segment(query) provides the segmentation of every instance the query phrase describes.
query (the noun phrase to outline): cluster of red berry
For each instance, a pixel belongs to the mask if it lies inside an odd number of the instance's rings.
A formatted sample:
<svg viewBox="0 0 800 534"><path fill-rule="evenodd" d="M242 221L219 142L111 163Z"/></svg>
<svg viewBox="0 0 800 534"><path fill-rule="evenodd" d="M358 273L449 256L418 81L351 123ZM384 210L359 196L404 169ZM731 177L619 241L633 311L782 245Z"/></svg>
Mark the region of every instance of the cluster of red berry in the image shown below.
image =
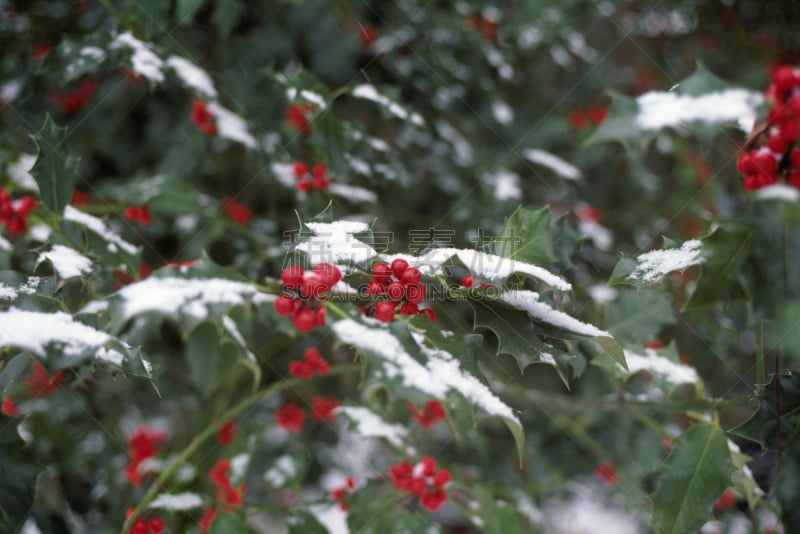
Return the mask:
<svg viewBox="0 0 800 534"><path fill-rule="evenodd" d="M129 437L129 447L130 463L124 468L123 473L130 484L137 487L141 484L143 474L140 469L141 464L156 455L157 449L165 440L165 435L163 431L157 430L151 430L145 427L137 427Z"/></svg>
<svg viewBox="0 0 800 534"><path fill-rule="evenodd" d="M304 361L294 360L289 363L289 373L294 376L306 379L312 378L315 370L321 375L325 375L329 372L330 366L322 357L316 348L310 347L305 350L304 355Z"/></svg>
<svg viewBox="0 0 800 534"><path fill-rule="evenodd" d="M243 482L239 488L235 488L231 482L228 475L230 468L230 460L222 457L209 472L209 478L216 488L217 492L216 499L222 506L223 512L231 512L237 507L243 505L243 495L246 490L246 486ZM208 507L197 524L202 532L209 532L218 513L217 507Z"/></svg>
<svg viewBox="0 0 800 534"><path fill-rule="evenodd" d="M237 202L233 197L226 196L221 199L221 207L228 217L235 222L241 225L247 225L250 221L252 217L252 212L248 206L242 203Z"/></svg>
<svg viewBox="0 0 800 534"><path fill-rule="evenodd" d="M99 82L96 77L92 76L83 80L73 91L63 92L55 89L50 95L51 100L61 113L66 114L71 114L83 108L93 96L99 86Z"/></svg>
<svg viewBox="0 0 800 534"><path fill-rule="evenodd" d="M148 520L141 518L136 520L128 532L131 534L158 534L162 532L164 528L164 524L162 520L156 516ZM129 509L126 513L126 519L130 517L134 513L134 509Z"/></svg>
<svg viewBox="0 0 800 534"><path fill-rule="evenodd" d="M442 469L437 472L435 460L430 456L422 458L415 466L405 462L398 464L390 465L389 472L394 488L414 494L418 497L421 505L431 511L435 511L446 501L447 497L443 489L450 481L451 477L448 470Z"/></svg>
<svg viewBox="0 0 800 534"><path fill-rule="evenodd" d="M438 400L432 399L434 400L429 400L424 403L422 410L418 410L411 402L407 402L407 407L412 413L417 422L425 429L429 429L438 422L446 419L446 412L441 404Z"/></svg>
<svg viewBox="0 0 800 534"><path fill-rule="evenodd" d="M28 196L24 196L13 202L9 193L0 187L0 223L4 224L10 236L17 236L25 232L28 226L27 219L29 213L37 206L37 202L32 198Z"/></svg>
<svg viewBox="0 0 800 534"><path fill-rule="evenodd" d="M325 309L318 300L328 294L332 287L341 280L341 273L337 267L328 263L318 263L309 272L298 266L291 266L284 269L281 275L281 279L285 292L277 298L274 304L277 313L282 316L291 315L291 321L298 330L304 333L312 331L317 327L325 324Z"/></svg>
<svg viewBox="0 0 800 534"><path fill-rule="evenodd" d="M496 45L498 41L498 34L499 24L497 20L481 13L475 13L466 18L466 25L478 31L486 42Z"/></svg>
<svg viewBox="0 0 800 534"><path fill-rule="evenodd" d="M287 402L283 407L276 411L275 416L277 425L288 432L295 433L300 433L303 427L305 418L305 413L302 408L291 402ZM311 419L316 422L333 421L336 417L334 410L340 406L340 402L338 398L334 397L313 396L311 403Z"/></svg>
<svg viewBox="0 0 800 534"><path fill-rule="evenodd" d="M392 261L391 265L381 262L376 262L371 269L372 279L367 285L367 293L387 298L371 305L364 311L368 312L372 311L377 319L383 322L389 322L393 320L396 313L406 315L424 313L433 321L435 321L435 313L429 309L420 309L418 305L425 300L426 293L425 286L421 284L421 272L415 267L411 267L406 260L399 258Z"/></svg>
<svg viewBox="0 0 800 534"><path fill-rule="evenodd" d="M50 378L45 369L37 360L33 360L32 365L32 371L26 378L27 398L35 398L54 394L63 378L63 371L59 371ZM16 416L20 414L12 397L8 395L4 395L0 409L0 413L9 416Z"/></svg>
<svg viewBox="0 0 800 534"><path fill-rule="evenodd" d="M577 130L582 130L594 126L598 126L604 122L608 112L607 108L599 105L590 105L583 112L579 109L570 109L568 116L568 120L571 126Z"/></svg>
<svg viewBox="0 0 800 534"><path fill-rule="evenodd" d="M139 224L143 226L149 225L152 221L151 215L147 206L129 206L124 209L124 217L128 220Z"/></svg>
<svg viewBox="0 0 800 534"><path fill-rule="evenodd" d="M297 190L301 192L306 192L311 189L316 189L327 190L332 182L328 179L326 166L320 163L315 164L312 168L310 172L307 164L303 162L294 162L293 172L297 181Z"/></svg>
<svg viewBox="0 0 800 534"><path fill-rule="evenodd" d="M352 477L348 477L344 486L338 487L331 490L331 498L338 503L341 510L347 510L346 498L356 487L356 480Z"/></svg>
<svg viewBox="0 0 800 534"><path fill-rule="evenodd" d="M314 108L313 104L305 102L300 103L290 103L285 112L284 117L284 122L301 135L308 136L311 132L311 121Z"/></svg>
<svg viewBox="0 0 800 534"><path fill-rule="evenodd" d="M743 186L749 190L755 190L775 184L782 175L790 185L800 188L800 149L794 145L800 137L800 72L788 65L781 65L773 70L771 77L771 84L764 93L773 100L773 105L767 116L767 124L762 131L754 131L755 136L749 141L745 151L737 158L737 169L744 175Z"/></svg>
<svg viewBox="0 0 800 534"><path fill-rule="evenodd" d="M234 442L236 438L236 427L234 422L228 419L216 433L215 438L218 444L222 446L227 446Z"/></svg>
<svg viewBox="0 0 800 534"><path fill-rule="evenodd" d="M202 132L211 136L216 135L218 131L213 113L209 110L204 101L197 99L193 102L190 118L193 124Z"/></svg>

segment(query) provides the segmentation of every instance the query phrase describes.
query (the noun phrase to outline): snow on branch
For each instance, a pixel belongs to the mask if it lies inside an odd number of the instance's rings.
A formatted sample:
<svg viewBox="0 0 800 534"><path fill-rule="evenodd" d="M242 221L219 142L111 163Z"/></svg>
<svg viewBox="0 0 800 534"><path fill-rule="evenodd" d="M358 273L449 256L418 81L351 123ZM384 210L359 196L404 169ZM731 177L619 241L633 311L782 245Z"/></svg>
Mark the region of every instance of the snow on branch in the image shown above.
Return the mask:
<svg viewBox="0 0 800 534"><path fill-rule="evenodd" d="M691 240L683 243L680 248L661 250L656 250L639 255L636 259L635 269L627 277L628 281L648 284L660 281L667 274L674 271L681 271L691 266L702 263L701 251L702 243L698 240Z"/></svg>
<svg viewBox="0 0 800 534"><path fill-rule="evenodd" d="M733 88L695 96L670 92L652 91L639 96L636 100L638 107L638 113L635 121L639 128L646 131L656 131L666 127L674 127L686 122L698 122L713 124L735 121L744 132L750 132L758 115L758 109L765 99L761 93Z"/></svg>

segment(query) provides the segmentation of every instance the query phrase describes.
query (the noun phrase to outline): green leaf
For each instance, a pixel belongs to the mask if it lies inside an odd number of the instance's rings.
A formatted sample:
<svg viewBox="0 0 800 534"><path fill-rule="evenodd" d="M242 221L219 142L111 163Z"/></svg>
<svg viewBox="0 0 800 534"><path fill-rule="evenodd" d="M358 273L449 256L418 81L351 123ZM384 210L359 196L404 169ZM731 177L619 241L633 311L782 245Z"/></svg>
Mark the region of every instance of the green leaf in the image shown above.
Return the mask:
<svg viewBox="0 0 800 534"><path fill-rule="evenodd" d="M221 342L221 332L218 326L210 321L204 321L196 326L190 333L186 345L186 352L192 381L199 390L206 396L210 396L223 382L231 366L235 364L236 360L235 354L229 350L225 350Z"/></svg>
<svg viewBox="0 0 800 534"><path fill-rule="evenodd" d="M428 532L430 528L436 524L426 511L420 508L414 495L394 489L386 480L377 481L371 478L366 485L358 487L348 498L348 506L347 523L351 532L362 534L384 534L388 532L411 532L415 533Z"/></svg>
<svg viewBox="0 0 800 534"><path fill-rule="evenodd" d="M660 282L667 274L677 271L682 271L701 262L702 258L702 243L694 239L681 244L665 243L665 249L655 250L638 255L636 259L624 257L616 265L609 282L611 284L627 284L639 287L646 287Z"/></svg>
<svg viewBox="0 0 800 534"><path fill-rule="evenodd" d="M544 344L541 340L533 323L527 313L502 302L485 299L469 300L474 312L474 328L485 328L491 331L498 340L497 355L502 353L511 355L515 360L522 374L527 366L541 361L540 356L544 349Z"/></svg>
<svg viewBox="0 0 800 534"><path fill-rule="evenodd" d="M709 306L719 301L726 301L730 299L732 293L742 290L738 277L738 270L747 257L751 249L752 231L745 226L737 223L727 223L720 226L710 235L702 239L702 254L703 261L697 285L685 307L687 309Z"/></svg>
<svg viewBox="0 0 800 534"><path fill-rule="evenodd" d="M769 383L758 387L757 396L754 400L757 405L756 409L746 421L731 430L731 432L756 442L769 451L777 448L778 425L780 421L780 436L794 436L798 440L796 428L800 428L800 376L789 369L782 373L778 380L774 375Z"/></svg>
<svg viewBox="0 0 800 534"><path fill-rule="evenodd" d="M557 260L554 252L549 208L545 207L538 210L530 210L520 206L506 219L501 234L495 238L493 244L495 253L500 256L544 266Z"/></svg>
<svg viewBox="0 0 800 534"><path fill-rule="evenodd" d="M731 479L734 469L725 433L716 425L708 423L697 423L679 438L670 454L660 467L659 487L653 498L653 524L660 534L683 534L689 532L697 532L703 524L712 518L712 507L723 492L731 483Z"/></svg>
<svg viewBox="0 0 800 534"><path fill-rule="evenodd" d="M328 529L323 526L311 513L299 511L287 518L286 524L289 534L328 534Z"/></svg>
<svg viewBox="0 0 800 534"><path fill-rule="evenodd" d="M619 297L607 305L605 312L605 321L606 329L621 343L635 346L655 337L663 327L674 324L676 321L673 309L672 298L668 294L652 290L629 290L620 292Z"/></svg>
<svg viewBox="0 0 800 534"><path fill-rule="evenodd" d="M641 149L646 140L634 126L639 107L636 100L613 90L610 94L612 101L605 119L598 129L594 131L584 143L586 146L602 142L615 141L622 143L629 152Z"/></svg>
<svg viewBox="0 0 800 534"><path fill-rule="evenodd" d="M69 153L65 144L67 137L67 128L58 126L47 113L42 128L36 133L31 136L37 147L37 159L30 172L38 184L40 191L40 199L43 206L56 215L60 216L63 212L71 197L74 187L80 176L78 172L78 158Z"/></svg>
<svg viewBox="0 0 800 534"><path fill-rule="evenodd" d="M240 516L235 513L218 513L213 522L210 529L209 534L249 534L252 532L248 527L244 520Z"/></svg>
<svg viewBox="0 0 800 534"><path fill-rule="evenodd" d="M242 0L218 0L215 4L215 8L212 20L223 36L228 36L238 21L245 6Z"/></svg>
<svg viewBox="0 0 800 534"><path fill-rule="evenodd" d="M204 0L177 0L177 10L176 14L177 18L177 22L180 27L190 23L198 9L204 4Z"/></svg>
<svg viewBox="0 0 800 534"><path fill-rule="evenodd" d="M25 444L19 437L17 433L17 426L10 418L0 415L0 463L3 467L3 482L0 486L0 532L18 532L28 517L31 508L34 502L36 485L36 479L42 468L34 464L25 449Z"/></svg>

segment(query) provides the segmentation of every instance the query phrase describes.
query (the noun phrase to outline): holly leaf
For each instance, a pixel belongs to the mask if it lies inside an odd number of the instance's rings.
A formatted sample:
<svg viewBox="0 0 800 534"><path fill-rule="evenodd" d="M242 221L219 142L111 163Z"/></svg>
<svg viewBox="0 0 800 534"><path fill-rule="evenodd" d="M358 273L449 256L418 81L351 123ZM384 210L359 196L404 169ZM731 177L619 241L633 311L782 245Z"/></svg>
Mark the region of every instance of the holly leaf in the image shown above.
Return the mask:
<svg viewBox="0 0 800 534"><path fill-rule="evenodd" d="M702 260L701 272L696 287L684 308L689 309L710 306L720 300L728 300L735 291L743 291L738 275L739 268L749 255L752 244L752 231L744 225L729 223L718 227L709 236L702 238L701 256Z"/></svg>
<svg viewBox="0 0 800 534"><path fill-rule="evenodd" d="M177 22L180 27L190 23L198 9L204 4L204 0L178 0L177 5L177 13L176 11Z"/></svg>
<svg viewBox="0 0 800 534"><path fill-rule="evenodd" d="M75 185L79 178L78 167L79 158L69 153L66 146L67 128L58 126L47 113L41 130L31 136L37 147L37 159L30 172L39 186L41 204L55 215L60 216L69 202Z"/></svg>
<svg viewBox="0 0 800 534"><path fill-rule="evenodd" d="M426 532L431 525L432 521L428 515L418 511L419 505L415 496L409 493L402 493L391 487L387 481L377 481L370 478L366 485L358 487L348 498L347 524L352 532L357 532L361 534L384 534L388 532Z"/></svg>
<svg viewBox="0 0 800 534"><path fill-rule="evenodd" d="M788 436L793 436L798 439L797 429L800 424L800 376L787 369L779 378L774 376L768 384L758 386L757 394L754 400L757 404L756 409L746 421L731 430L731 432L756 442L766 449L774 451L777 447L777 436L781 435L783 440ZM777 431L780 422L780 433Z"/></svg>
<svg viewBox="0 0 800 534"><path fill-rule="evenodd" d="M541 340L533 323L526 313L500 301L481 299L469 300L474 312L474 329L483 328L490 330L497 339L497 355L502 353L511 355L515 360L522 374L527 366L541 361L541 355L544 349L544 344Z"/></svg>
<svg viewBox="0 0 800 534"><path fill-rule="evenodd" d="M506 218L500 235L495 238L493 245L495 254L504 257L539 265L545 265L553 262L557 259L554 253L549 211L547 207L537 210L530 210L520 206L510 216Z"/></svg>
<svg viewBox="0 0 800 534"><path fill-rule="evenodd" d="M621 343L635 346L655 337L663 327L674 324L675 319L671 297L664 293L652 290L631 291L621 291L616 300L608 304L605 309L605 321L606 329Z"/></svg>
<svg viewBox="0 0 800 534"><path fill-rule="evenodd" d="M617 263L608 284L626 284L638 287L646 287L660 282L667 274L677 271L682 271L703 261L701 240L689 240L677 246L671 246L665 249L652 251L638 255L635 259L623 256Z"/></svg>
<svg viewBox="0 0 800 534"><path fill-rule="evenodd" d="M221 343L222 334L221 329L214 323L210 321L204 321L196 326L189 334L186 346L186 353L190 371L191 380L204 396L208 397L221 385L227 375L226 369L230 369L236 362L236 355Z"/></svg>
<svg viewBox="0 0 800 534"><path fill-rule="evenodd" d="M25 450L25 445L18 435L17 427L10 418L0 415L0 465L3 465L4 475L4 481L0 488L0 530L4 532L19 532L27 519L35 497L36 479L42 469L33 462Z"/></svg>
<svg viewBox="0 0 800 534"><path fill-rule="evenodd" d="M659 487L653 497L653 524L660 534L680 534L699 531L703 524L712 518L712 508L719 497L731 483L731 477L735 471L731 458L725 433L717 425L709 423L697 423L679 438L670 454L660 467Z"/></svg>

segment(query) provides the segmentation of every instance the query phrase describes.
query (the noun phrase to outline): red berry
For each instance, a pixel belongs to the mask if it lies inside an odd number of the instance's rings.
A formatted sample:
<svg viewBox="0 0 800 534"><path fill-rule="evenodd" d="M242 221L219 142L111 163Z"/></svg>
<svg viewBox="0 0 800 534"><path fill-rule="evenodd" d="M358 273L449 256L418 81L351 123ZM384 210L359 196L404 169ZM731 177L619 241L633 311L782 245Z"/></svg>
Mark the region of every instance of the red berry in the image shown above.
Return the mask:
<svg viewBox="0 0 800 534"><path fill-rule="evenodd" d="M741 173L746 174L756 173L758 169L756 163L755 154L752 152L744 152L738 157L737 164L737 168Z"/></svg>
<svg viewBox="0 0 800 534"><path fill-rule="evenodd" d="M331 289L325 278L318 273L311 271L304 272L301 288L301 292L305 297L318 298Z"/></svg>
<svg viewBox="0 0 800 534"><path fill-rule="evenodd" d="M377 304L375 311L375 317L380 321L385 322L389 322L394 319L396 304L393 302L388 301L384 301Z"/></svg>
<svg viewBox="0 0 800 534"><path fill-rule="evenodd" d="M406 284L418 284L421 279L421 274L419 270L415 267L407 267L402 273L400 277L400 281Z"/></svg>
<svg viewBox="0 0 800 534"><path fill-rule="evenodd" d="M299 309L291 316L291 321L300 332L305 333L312 331L318 324L317 315L315 312L309 309Z"/></svg>
<svg viewBox="0 0 800 534"><path fill-rule="evenodd" d="M164 526L163 521L159 518L154 518L149 521L148 527L151 534L158 534L163 531Z"/></svg>
<svg viewBox="0 0 800 534"><path fill-rule="evenodd" d="M402 282L396 281L391 281L386 287L386 293L391 300L396 301L402 300L405 295L406 291L406 286Z"/></svg>
<svg viewBox="0 0 800 534"><path fill-rule="evenodd" d="M316 316L316 320L318 325L321 326L325 326L326 324L326 309L323 307L321 307L317 309Z"/></svg>
<svg viewBox="0 0 800 534"><path fill-rule="evenodd" d="M781 121L786 117L787 113L787 109L785 105L780 102L776 102L773 106L769 111L767 115L767 122L772 125Z"/></svg>
<svg viewBox="0 0 800 534"><path fill-rule="evenodd" d="M367 283L366 292L369 294L380 294L384 293L386 288L380 283L373 281Z"/></svg>
<svg viewBox="0 0 800 534"><path fill-rule="evenodd" d="M425 300L425 287L420 284L410 284L406 286L406 301L413 303L419 303Z"/></svg>
<svg viewBox="0 0 800 534"><path fill-rule="evenodd" d="M413 303L405 302L401 307L398 313L401 315L414 315L420 313L418 305Z"/></svg>
<svg viewBox="0 0 800 534"><path fill-rule="evenodd" d="M471 288L473 285L473 276L471 275L467 275L463 277L462 281L462 285L467 288ZM741 155L746 155L747 153L743 154ZM741 157L740 155L740 159L741 161Z"/></svg>
<svg viewBox="0 0 800 534"><path fill-rule="evenodd" d="M787 183L792 186L796 188L800 189L800 171L793 171L788 174L787 179Z"/></svg>
<svg viewBox="0 0 800 534"><path fill-rule="evenodd" d="M312 365L305 362L295 361L291 361L289 365L289 373L293 376L304 378L312 378L314 370Z"/></svg>
<svg viewBox="0 0 800 534"><path fill-rule="evenodd" d="M305 176L308 172L308 167L306 163L298 161L293 164L293 171L296 178L301 178Z"/></svg>
<svg viewBox="0 0 800 534"><path fill-rule="evenodd" d="M781 123L780 128L780 136L786 141L787 145L797 140L800 136L800 122L794 118L788 118ZM784 150L778 151L780 154L786 151L787 146Z"/></svg>
<svg viewBox="0 0 800 534"><path fill-rule="evenodd" d="M790 162L792 167L800 169L800 149L798 148L794 148L791 153L790 156Z"/></svg>
<svg viewBox="0 0 800 534"><path fill-rule="evenodd" d="M285 316L290 315L294 311L295 307L295 302L292 298L287 295L280 295L274 302L275 309L279 316Z"/></svg>
<svg viewBox="0 0 800 534"><path fill-rule="evenodd" d="M772 81L778 90L783 91L789 91L794 87L795 79L793 68L787 65L782 65L774 69L771 77Z"/></svg>
<svg viewBox="0 0 800 534"><path fill-rule="evenodd" d="M391 269L396 278L400 279L404 270L409 267L408 262L403 259L399 258L392 261L391 265Z"/></svg>
<svg viewBox="0 0 800 534"><path fill-rule="evenodd" d="M290 266L283 270L281 274L281 280L284 286L288 289L294 290L298 289L303 280L304 269L299 266Z"/></svg>
<svg viewBox="0 0 800 534"><path fill-rule="evenodd" d="M769 150L764 150L755 154L755 160L758 172L769 175L774 173L778 167L778 161Z"/></svg>
<svg viewBox="0 0 800 534"><path fill-rule="evenodd" d="M387 264L382 262L379 262L374 264L371 270L373 281L379 284L383 284L389 281L392 272L392 268Z"/></svg>
<svg viewBox="0 0 800 534"><path fill-rule="evenodd" d="M800 93L796 93L789 99L788 104L790 110L793 115L800 117Z"/></svg>
<svg viewBox="0 0 800 534"><path fill-rule="evenodd" d="M789 148L789 144L793 141L786 138L783 133L783 129L775 129L770 132L767 141L767 146L773 153L784 153Z"/></svg>
<svg viewBox="0 0 800 534"><path fill-rule="evenodd" d="M434 310L433 310L429 308L425 308L419 311L421 312L419 313L427 315L430 321L432 322L436 322L437 316Z"/></svg>
<svg viewBox="0 0 800 534"><path fill-rule="evenodd" d="M313 266L313 271L323 277L329 287L332 287L341 280L341 272L337 267L329 263L320 263Z"/></svg>

